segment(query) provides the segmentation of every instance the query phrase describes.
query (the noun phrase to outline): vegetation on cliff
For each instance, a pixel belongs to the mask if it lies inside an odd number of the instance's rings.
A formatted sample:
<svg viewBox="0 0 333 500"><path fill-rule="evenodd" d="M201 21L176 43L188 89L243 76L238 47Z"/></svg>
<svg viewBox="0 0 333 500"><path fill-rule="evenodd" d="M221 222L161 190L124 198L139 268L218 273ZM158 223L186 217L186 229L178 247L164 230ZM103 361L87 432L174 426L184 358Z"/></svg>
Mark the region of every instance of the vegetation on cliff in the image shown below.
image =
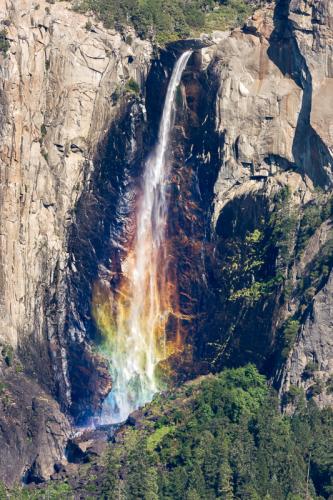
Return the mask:
<svg viewBox="0 0 333 500"><path fill-rule="evenodd" d="M314 190L310 200L300 204L290 187L286 185L271 192L269 196L259 194L254 197L246 196L235 198L225 205L216 227L217 234L216 251L212 262L213 276L211 283L212 296L209 301L207 321L199 335L200 355L206 359L208 364L218 370L225 366L238 366L252 361L270 377L276 376L278 366L282 366L291 353L302 327L311 314L313 299L326 284L333 265L332 194L319 189ZM310 390L307 397L311 398L319 394Z"/></svg>
<svg viewBox="0 0 333 500"><path fill-rule="evenodd" d="M215 29L224 30L242 24L247 16L253 11L253 5L247 0L190 0L186 2L180 0L75 0L74 7L78 11L95 13L100 20L108 27L120 26L127 24L132 24L140 36L156 38L160 43L181 38L189 37L199 31L210 31Z"/></svg>
<svg viewBox="0 0 333 500"><path fill-rule="evenodd" d="M10 47L10 43L7 38L7 29L5 28L1 29L0 30L0 54L3 54L5 57Z"/></svg>

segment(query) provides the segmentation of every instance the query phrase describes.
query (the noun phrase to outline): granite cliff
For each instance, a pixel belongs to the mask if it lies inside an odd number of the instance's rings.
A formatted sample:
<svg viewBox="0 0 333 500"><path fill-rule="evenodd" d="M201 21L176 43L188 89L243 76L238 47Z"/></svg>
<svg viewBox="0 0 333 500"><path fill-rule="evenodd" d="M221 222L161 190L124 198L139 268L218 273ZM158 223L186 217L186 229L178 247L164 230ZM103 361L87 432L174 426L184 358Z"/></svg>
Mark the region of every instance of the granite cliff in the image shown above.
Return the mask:
<svg viewBox="0 0 333 500"><path fill-rule="evenodd" d="M222 285L234 290L230 303L223 302L217 313L223 316L223 350L218 354L229 358L231 363L250 357L273 377L282 393L302 387L321 404L331 404L331 335L330 302L332 228L331 220L332 152L331 114L332 102L332 6L330 2L314 2L280 1L256 13L243 30L238 30L203 52L208 61L208 70L217 76L216 126L222 143L219 149L221 161L214 189L213 235L216 245L218 261L225 271L216 275L218 288ZM285 202L278 201L280 190L287 192ZM291 320L295 328L291 339L287 339ZM235 267L235 273L225 268L225 259ZM241 274L245 283L238 283ZM247 239L244 246L239 237Z"/></svg>
<svg viewBox="0 0 333 500"><path fill-rule="evenodd" d="M12 382L7 384L7 379L12 377L5 361L0 365L5 387L13 406L34 407L36 383L40 385L41 397L46 390L43 407L36 405L37 418L46 411L57 414L65 429L70 427L66 417L60 413L54 398L60 403L62 410L68 411L72 404L75 384L70 383L68 361L70 344L74 344L79 357L76 388L81 384L88 405L94 410L111 388L106 363L95 355L80 334L80 328L70 328L68 317L70 305L67 279L69 255L68 239L77 201L93 169L92 159L99 144L104 138L119 112L128 81L132 79L143 85L148 71L152 49L149 43L140 40L130 31L122 34L105 30L101 25L87 26L87 18L70 10L70 4L62 2L5 1L1 4L1 21L6 28L6 37L10 45L8 53L1 55L1 255L0 273L1 291L0 339L3 351L16 351L25 372L16 373L17 384L23 383L28 385L23 401L16 395L10 396ZM10 427L1 426L1 442L7 443L8 453L1 454L1 469L8 482L21 478L33 463L46 460L48 467L42 468L42 478L53 472L54 458L63 456L65 438L60 431L57 439L44 442L37 440L31 447L24 428L20 430L9 416L10 408L1 417ZM39 433L50 432L41 415ZM21 407L22 414L18 421L25 421L24 411ZM11 463L11 475L4 474ZM29 453L21 452L29 445ZM114 103L115 93L120 98ZM12 443L10 435L17 436ZM45 459L50 452L52 460Z"/></svg>
<svg viewBox="0 0 333 500"><path fill-rule="evenodd" d="M194 50L182 82L174 138L175 163L172 214L169 230L173 240L175 267L179 275L181 304L184 320L187 350L171 362L178 380L204 372L254 361L280 391L282 406L290 412L301 388L321 405L332 405L332 240L331 209L333 128L332 108L333 90L333 8L329 0L280 0L257 11L245 26L224 34L216 32L197 41L175 42L159 52L129 29L117 33L71 10L69 3L23 0L5 0L0 16L9 46L7 54L0 54L1 164L0 344L2 349L0 398L4 413L0 416L0 443L7 449L0 459L0 478L10 483L25 477L27 482L46 479L52 474L54 463L62 461L72 422L83 422L97 411L112 385L106 362L93 348L99 337L91 315L91 293L96 276L108 276L110 258L116 267L126 243L119 236L119 227L126 227L127 215L135 197L124 199L125 187L135 184L141 173L140 164L155 139L167 81L176 56L189 45Z"/></svg>

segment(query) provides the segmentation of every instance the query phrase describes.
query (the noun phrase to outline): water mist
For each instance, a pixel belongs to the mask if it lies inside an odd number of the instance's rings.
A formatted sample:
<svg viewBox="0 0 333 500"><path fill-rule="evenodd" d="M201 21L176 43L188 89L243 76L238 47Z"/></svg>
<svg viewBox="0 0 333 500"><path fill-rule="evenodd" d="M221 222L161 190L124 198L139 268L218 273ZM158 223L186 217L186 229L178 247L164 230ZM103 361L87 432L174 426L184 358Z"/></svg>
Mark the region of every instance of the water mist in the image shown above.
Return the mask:
<svg viewBox="0 0 333 500"><path fill-rule="evenodd" d="M95 318L98 326L105 338L105 348L109 356L113 388L104 405L102 421L114 423L124 421L129 413L148 402L161 387L156 372L157 364L182 348L180 331L176 333L172 341L168 340L166 334L167 324L171 317L177 320L177 284L169 267L168 246L166 239L166 230L168 214L168 201L167 188L170 171L168 152L175 114L175 102L176 92L191 52L187 51L180 56L175 65L168 87L161 119L157 143L145 163L141 196L138 202L136 217L136 232L133 245L122 264L122 278L120 287L113 293L105 291L99 282L94 288L93 309Z"/></svg>

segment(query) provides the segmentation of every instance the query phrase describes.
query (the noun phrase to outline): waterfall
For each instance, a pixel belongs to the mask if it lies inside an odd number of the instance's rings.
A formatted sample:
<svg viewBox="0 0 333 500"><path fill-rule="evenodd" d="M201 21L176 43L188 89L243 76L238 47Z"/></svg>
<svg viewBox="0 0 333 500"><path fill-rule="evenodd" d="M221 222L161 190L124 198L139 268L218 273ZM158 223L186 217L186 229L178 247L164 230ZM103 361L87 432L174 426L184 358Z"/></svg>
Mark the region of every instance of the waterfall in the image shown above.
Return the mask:
<svg viewBox="0 0 333 500"><path fill-rule="evenodd" d="M184 70L192 51L186 51L180 56L175 65L168 87L156 145L146 161L144 169L142 194L138 203L135 240L122 265L123 274L121 284L115 293L106 292L100 284L95 287L93 309L96 322L106 339L105 345L110 361L113 388L103 408L104 420L112 423L124 421L129 413L148 402L161 387L156 371L157 365L181 348L181 336L177 328L179 316L175 275L169 264L168 243L166 239L166 232L168 209L168 196L167 189L170 172L168 153L175 112L175 96ZM171 339L166 338L167 328L171 321L175 328Z"/></svg>

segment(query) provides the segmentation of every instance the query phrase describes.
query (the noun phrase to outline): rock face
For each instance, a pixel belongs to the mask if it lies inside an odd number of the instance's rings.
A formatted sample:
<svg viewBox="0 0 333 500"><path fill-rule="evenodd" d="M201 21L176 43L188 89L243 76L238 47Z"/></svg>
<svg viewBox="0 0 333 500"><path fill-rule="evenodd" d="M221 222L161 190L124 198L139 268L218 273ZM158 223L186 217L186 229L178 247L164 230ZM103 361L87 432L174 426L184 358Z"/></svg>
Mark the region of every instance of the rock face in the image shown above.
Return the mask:
<svg viewBox="0 0 333 500"><path fill-rule="evenodd" d="M326 285L316 294L312 301L311 308L301 329L297 338L291 354L284 368L284 373L283 384L281 389L282 393L290 390L291 386L304 388L309 396L316 396L316 401L320 406L329 405L333 405L332 374L333 370L333 340L331 335L333 326L332 307L333 293L333 275L331 273Z"/></svg>
<svg viewBox="0 0 333 500"><path fill-rule="evenodd" d="M262 16L257 12L252 27L261 31L248 34L236 31L219 45L215 58L214 69L220 82L217 104L217 125L219 133L223 136L224 143L221 152L223 161L216 186L216 209L218 213L227 201L226 190L229 194L243 188L245 183L254 179L263 179L290 168L295 163L293 155L293 142L302 100L302 89L290 78L285 76L269 57L270 41L274 27L273 22L273 9L264 12Z"/></svg>
<svg viewBox="0 0 333 500"><path fill-rule="evenodd" d="M59 405L50 394L41 389L40 385L28 377L23 371L22 366L14 356L13 360L8 358L6 362L0 359L0 374L1 378L0 391L0 441L1 445L0 468L0 477L7 485L21 480L28 482L40 482L49 478L54 471L54 464L64 458L64 452L67 441L71 433L71 427L66 416L61 411Z"/></svg>
<svg viewBox="0 0 333 500"><path fill-rule="evenodd" d="M10 48L7 55L1 54L0 73L1 133L0 160L1 191L0 202L0 249L0 343L17 349L27 374L59 400L63 409L71 409L73 399L80 390L93 412L111 388L106 364L87 345L78 324L68 324L70 306L68 298L68 231L75 215L75 205L93 169L92 158L114 119L119 115L127 82L132 78L142 86L149 67L151 52L150 43L139 40L131 30L123 34L106 30L100 25L87 25L87 17L73 12L69 3L23 0L5 0L2 5L0 22L6 27ZM75 345L81 375L72 380L68 364L69 344ZM60 455L61 437L58 445L54 447L53 459ZM49 412L55 410L55 403L49 395ZM21 470L13 468L15 479L19 479Z"/></svg>
<svg viewBox="0 0 333 500"><path fill-rule="evenodd" d="M309 171L315 173L315 165L321 164L327 176L326 183L332 180L332 153L333 143L332 120L333 90L333 69L332 65L333 55L332 51L333 33L333 6L329 0L324 0L320 2L308 0L307 1L291 0L289 7L289 26L295 38L295 43L304 67L304 74L303 79L304 93L302 105L302 118L305 123L298 124L300 132L309 125L307 135L299 138L299 147L303 143L303 156L299 157ZM280 18L281 25L284 19Z"/></svg>
<svg viewBox="0 0 333 500"><path fill-rule="evenodd" d="M235 364L252 360L273 376L275 371L276 383L284 393L292 386L305 388L309 397L314 397L322 404L331 404L330 385L331 330L332 313L329 303L331 280L328 276L332 263L330 209L315 225L306 243L302 239L308 215L317 202L317 188L327 190L322 203L328 208L332 183L332 84L332 26L333 14L331 2L281 0L255 13L242 30L235 30L228 36L215 35L215 45L203 50L203 63L212 79L218 82L216 105L216 129L219 135L220 166L215 188L212 238L215 243L211 287L215 289L210 312L213 316L208 333L203 332L204 345L216 343L219 347L210 358L211 362ZM285 342L285 325L288 318L300 324L294 349L282 349ZM277 220L288 235L283 263L281 246L284 230L276 239ZM278 193L288 189L287 209L279 208ZM249 243L254 230L263 243ZM279 275L282 281L270 287ZM256 253L258 259L250 258L252 252ZM209 357L209 349L200 348ZM311 375L306 366L312 363ZM322 268L324 259L328 269ZM323 271L322 280L316 279Z"/></svg>
<svg viewBox="0 0 333 500"><path fill-rule="evenodd" d="M176 169L172 179L170 236L179 283L181 318L188 331L187 341L197 364L193 370L192 354L185 360L174 359L172 369L186 362L186 372L218 369L254 361L274 382L283 395L301 386L322 405L332 403L332 339L332 250L331 201L333 133L333 58L333 14L330 0L280 0L255 13L242 29L212 35L209 48L197 42L181 87L173 148ZM0 238L0 342L4 358L1 376L5 383L0 397L5 412L0 420L0 444L6 451L0 464L0 477L12 482L23 478L38 481L51 475L53 463L61 460L70 427L66 414L81 422L96 411L111 388L107 362L92 350L93 340L99 338L91 316L91 289L96 276L111 281L109 259L116 273L127 240L120 238L118 228L127 226L129 212L134 210L141 162L156 135L168 72L181 45L163 51L150 70L152 44L138 39L132 31L113 32L70 10L70 3L23 0L6 0L0 21L6 28L10 48L6 57L1 53ZM19 368L5 366L13 347ZM146 90L147 103L142 93L133 91L132 79ZM131 225L122 234L131 236ZM15 423L25 422L19 431Z"/></svg>
<svg viewBox="0 0 333 500"><path fill-rule="evenodd" d="M332 31L332 7L328 2L293 2L279 1L261 11L257 11L243 30L237 30L214 46L204 50L207 62L213 59L212 70L220 82L217 101L217 128L223 139L221 154L223 159L216 187L215 220L226 199L225 193L232 196L237 188L249 179L273 176L278 172L292 169L304 174L318 185L330 186L332 178L332 138L330 134L332 92L328 89L333 82L331 73L332 57L331 47ZM326 101L326 93L330 95Z"/></svg>

